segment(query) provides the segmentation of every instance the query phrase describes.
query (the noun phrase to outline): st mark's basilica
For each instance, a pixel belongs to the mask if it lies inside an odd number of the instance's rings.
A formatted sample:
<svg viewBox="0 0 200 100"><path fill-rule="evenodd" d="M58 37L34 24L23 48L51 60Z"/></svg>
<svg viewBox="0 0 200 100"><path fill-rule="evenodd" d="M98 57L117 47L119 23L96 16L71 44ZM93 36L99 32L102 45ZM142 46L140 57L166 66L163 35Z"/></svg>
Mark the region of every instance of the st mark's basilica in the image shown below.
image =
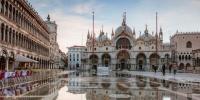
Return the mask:
<svg viewBox="0 0 200 100"><path fill-rule="evenodd" d="M83 52L83 58L84 68L87 69L96 68L100 66L105 67L109 67L110 70L152 70L152 66L158 66L158 68L164 64L169 64L171 56L170 45L170 43L163 43L163 35L162 28L160 27L158 32L154 34L148 30L147 24L143 34L141 31L140 36L136 36L136 34L135 29L132 29L127 25L126 20L126 13L124 13L122 23L115 31L113 29L111 34L111 38L108 37L107 33L105 33L102 29L97 37L96 38L92 33L88 32L85 52Z"/></svg>

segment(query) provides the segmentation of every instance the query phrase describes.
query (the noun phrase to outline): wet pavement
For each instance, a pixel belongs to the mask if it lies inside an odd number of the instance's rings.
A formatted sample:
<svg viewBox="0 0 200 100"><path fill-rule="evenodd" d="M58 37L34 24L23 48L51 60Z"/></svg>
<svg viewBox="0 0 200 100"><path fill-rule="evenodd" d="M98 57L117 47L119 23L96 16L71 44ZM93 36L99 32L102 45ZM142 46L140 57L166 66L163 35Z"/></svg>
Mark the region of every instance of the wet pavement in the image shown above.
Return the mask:
<svg viewBox="0 0 200 100"><path fill-rule="evenodd" d="M175 76L168 74L166 76L162 76L161 73L156 73L158 74L153 73L135 72L111 72L110 75L106 76L100 76L92 75L91 73L87 72L79 72L77 71L73 72L69 72L67 81L68 79L67 85L60 89L57 99L58 100L200 100L200 83L198 79L199 75L190 75L196 77L191 77L191 81L185 81L184 82L182 77L185 77L190 78L189 74L186 76L179 74Z"/></svg>

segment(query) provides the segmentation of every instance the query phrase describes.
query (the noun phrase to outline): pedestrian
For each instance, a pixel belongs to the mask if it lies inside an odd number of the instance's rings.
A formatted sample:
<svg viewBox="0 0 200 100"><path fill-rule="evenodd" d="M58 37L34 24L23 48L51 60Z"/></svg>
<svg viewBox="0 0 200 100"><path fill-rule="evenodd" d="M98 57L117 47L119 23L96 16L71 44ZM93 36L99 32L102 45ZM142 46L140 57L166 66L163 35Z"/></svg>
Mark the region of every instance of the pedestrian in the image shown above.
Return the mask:
<svg viewBox="0 0 200 100"><path fill-rule="evenodd" d="M177 65L175 63L173 67L174 69L173 73L174 71L174 75L176 75L177 71Z"/></svg>
<svg viewBox="0 0 200 100"><path fill-rule="evenodd" d="M156 73L155 68L154 64L153 66L152 64L152 68L155 73Z"/></svg>
<svg viewBox="0 0 200 100"><path fill-rule="evenodd" d="M162 69L163 76L165 76L165 64L163 64Z"/></svg>
<svg viewBox="0 0 200 100"><path fill-rule="evenodd" d="M173 64L170 64L169 68L169 72L171 75L172 65Z"/></svg>
<svg viewBox="0 0 200 100"><path fill-rule="evenodd" d="M156 74L157 70L157 66L153 65L154 71Z"/></svg>

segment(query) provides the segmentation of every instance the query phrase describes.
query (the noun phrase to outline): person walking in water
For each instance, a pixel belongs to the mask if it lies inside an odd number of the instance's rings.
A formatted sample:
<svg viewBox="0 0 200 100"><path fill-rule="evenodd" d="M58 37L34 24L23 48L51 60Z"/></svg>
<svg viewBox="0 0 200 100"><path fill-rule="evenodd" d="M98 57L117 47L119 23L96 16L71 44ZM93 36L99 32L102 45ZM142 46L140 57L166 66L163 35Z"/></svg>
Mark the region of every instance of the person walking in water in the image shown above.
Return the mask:
<svg viewBox="0 0 200 100"><path fill-rule="evenodd" d="M163 76L165 76L165 64L163 64L162 69Z"/></svg>

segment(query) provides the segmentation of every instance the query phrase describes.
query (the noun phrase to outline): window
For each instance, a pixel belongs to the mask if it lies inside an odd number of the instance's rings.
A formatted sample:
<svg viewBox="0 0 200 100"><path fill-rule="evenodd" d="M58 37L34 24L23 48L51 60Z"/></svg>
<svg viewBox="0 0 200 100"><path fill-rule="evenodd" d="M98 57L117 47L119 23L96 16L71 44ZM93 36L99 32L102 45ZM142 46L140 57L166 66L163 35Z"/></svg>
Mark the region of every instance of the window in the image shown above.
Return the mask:
<svg viewBox="0 0 200 100"><path fill-rule="evenodd" d="M179 60L181 60L181 55L179 55Z"/></svg>
<svg viewBox="0 0 200 100"><path fill-rule="evenodd" d="M186 48L192 48L192 44L191 41L188 41L186 44Z"/></svg>

